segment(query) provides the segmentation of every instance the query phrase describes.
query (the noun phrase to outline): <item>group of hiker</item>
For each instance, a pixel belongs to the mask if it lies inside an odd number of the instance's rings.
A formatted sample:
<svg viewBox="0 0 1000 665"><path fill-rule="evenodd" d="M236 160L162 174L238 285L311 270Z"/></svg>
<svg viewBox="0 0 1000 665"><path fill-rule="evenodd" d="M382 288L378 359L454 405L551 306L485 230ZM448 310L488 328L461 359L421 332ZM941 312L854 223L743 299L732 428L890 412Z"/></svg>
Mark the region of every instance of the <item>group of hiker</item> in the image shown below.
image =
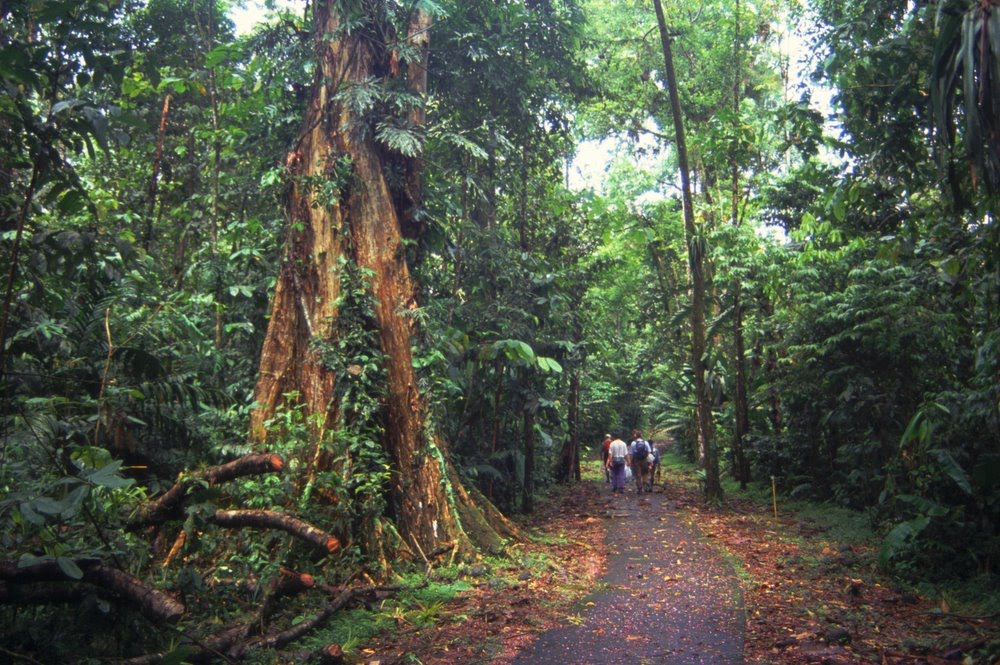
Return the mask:
<svg viewBox="0 0 1000 665"><path fill-rule="evenodd" d="M659 451L651 444L643 438L640 430L636 429L632 431L631 441L627 444L621 437L612 438L611 434L606 434L602 443L602 461L607 483L611 484L612 493L624 493L629 475L635 480L637 493L652 492L653 475L659 468L660 462Z"/></svg>

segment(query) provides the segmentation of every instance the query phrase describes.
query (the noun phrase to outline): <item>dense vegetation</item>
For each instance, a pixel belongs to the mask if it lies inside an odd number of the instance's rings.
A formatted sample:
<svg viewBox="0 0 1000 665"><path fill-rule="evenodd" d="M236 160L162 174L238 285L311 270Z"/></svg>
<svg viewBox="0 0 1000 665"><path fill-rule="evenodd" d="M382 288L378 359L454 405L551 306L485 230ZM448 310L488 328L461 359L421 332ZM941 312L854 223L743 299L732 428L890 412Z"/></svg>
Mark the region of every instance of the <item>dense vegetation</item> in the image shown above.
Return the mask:
<svg viewBox="0 0 1000 665"><path fill-rule="evenodd" d="M204 639L262 597L276 598L291 569L336 584L365 575L382 582L410 562L447 553L469 559L518 535L499 513L532 512L537 488L575 478L605 431L655 430L704 463L707 499L723 502L719 473L745 484L774 477L781 492L867 512L884 535L883 567L907 580L970 580L995 593L1000 534L1000 107L1000 16L993 1L748 3L735 0L663 4L630 0L334 1L278 12L249 35L235 36L226 0L0 0L0 265L5 266L0 321L0 600L7 647L55 662L82 648L97 657L168 651L179 633ZM70 597L83 604L88 632L48 640ZM597 145L611 154L599 182L577 177L578 156ZM421 525L417 488L442 506L440 515ZM803 40L809 81L786 45ZM363 204L384 188L380 214L365 218ZM267 380L294 365L298 384Z"/></svg>

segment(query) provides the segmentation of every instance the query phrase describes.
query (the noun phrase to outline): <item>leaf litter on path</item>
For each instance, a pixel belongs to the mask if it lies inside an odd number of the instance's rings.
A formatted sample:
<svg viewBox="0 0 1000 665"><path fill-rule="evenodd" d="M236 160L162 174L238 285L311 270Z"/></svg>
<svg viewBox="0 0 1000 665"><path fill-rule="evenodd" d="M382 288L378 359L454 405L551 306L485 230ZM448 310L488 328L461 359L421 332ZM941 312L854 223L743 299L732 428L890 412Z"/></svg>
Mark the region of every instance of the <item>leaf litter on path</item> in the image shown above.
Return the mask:
<svg viewBox="0 0 1000 665"><path fill-rule="evenodd" d="M518 557L544 551L558 564L559 572L547 570L507 588L493 588L483 582L448 605L447 616L463 617L415 634L385 636L370 652L383 665L417 662L429 665L497 664L563 662L528 659L551 633L573 627L569 617L587 634L584 642L565 632L557 638L563 646L604 642L605 660L594 660L590 653L574 663L682 663L677 653L698 653L705 663L745 662L754 665L877 663L881 665L935 665L950 662L984 663L969 656L969 649L987 640L998 641L994 618L952 617L936 603L899 590L875 574L872 553L858 550L842 557L841 545L825 541L822 533L789 517L774 519L768 511L745 500L729 499L721 510L705 506L694 490L671 482L644 510L650 543L668 543L670 556L653 562L643 576L645 597L628 601L645 607L646 612L638 619L619 608L616 622L594 620L603 611L596 594L623 593L632 586L602 580L610 558L650 553L650 544L635 548L606 535L632 516L634 495L609 499L601 483L586 482L557 488L558 494L546 510L522 519L522 525L543 537L518 547ZM698 562L698 554L687 547L698 540L711 543L739 568L746 618L741 661L725 661L714 646L686 633L674 644L657 647L641 638L640 630L665 618L704 616L707 608L700 590L719 584L719 575L693 574L689 568ZM692 536L673 536L678 518L692 529ZM573 534L572 540L553 542L549 534ZM744 629L736 620L723 628L727 630ZM647 651L646 657L634 650L638 644ZM488 614L476 614L485 607L494 609Z"/></svg>

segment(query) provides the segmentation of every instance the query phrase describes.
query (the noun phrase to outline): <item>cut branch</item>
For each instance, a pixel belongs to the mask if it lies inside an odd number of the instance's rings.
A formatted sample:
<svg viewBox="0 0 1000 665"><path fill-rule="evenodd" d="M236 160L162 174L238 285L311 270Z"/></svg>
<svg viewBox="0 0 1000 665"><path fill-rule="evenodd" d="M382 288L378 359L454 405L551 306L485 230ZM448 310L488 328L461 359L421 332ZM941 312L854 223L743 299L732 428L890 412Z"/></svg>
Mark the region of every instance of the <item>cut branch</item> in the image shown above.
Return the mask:
<svg viewBox="0 0 1000 665"><path fill-rule="evenodd" d="M284 465L282 458L276 454L263 453L247 455L222 465L211 467L202 471L180 477L170 489L158 498L141 507L128 523L128 528L133 530L145 526L159 524L172 519L179 519L181 515L181 507L188 491L194 482L201 481L211 485L229 481L239 477L248 476L280 471Z"/></svg>
<svg viewBox="0 0 1000 665"><path fill-rule="evenodd" d="M142 614L155 623L175 623L183 614L185 609L182 603L126 573L93 560L74 561L83 573L81 581L104 589L133 604ZM71 582L56 561L48 561L20 568L15 561L0 561L0 579L13 584L21 584L39 582Z"/></svg>
<svg viewBox="0 0 1000 665"><path fill-rule="evenodd" d="M239 528L244 527L264 529L275 529L284 531L303 540L324 551L331 554L340 549L341 545L338 539L330 534L299 519L281 512L266 510L219 510L214 514L213 521L220 526L227 528Z"/></svg>

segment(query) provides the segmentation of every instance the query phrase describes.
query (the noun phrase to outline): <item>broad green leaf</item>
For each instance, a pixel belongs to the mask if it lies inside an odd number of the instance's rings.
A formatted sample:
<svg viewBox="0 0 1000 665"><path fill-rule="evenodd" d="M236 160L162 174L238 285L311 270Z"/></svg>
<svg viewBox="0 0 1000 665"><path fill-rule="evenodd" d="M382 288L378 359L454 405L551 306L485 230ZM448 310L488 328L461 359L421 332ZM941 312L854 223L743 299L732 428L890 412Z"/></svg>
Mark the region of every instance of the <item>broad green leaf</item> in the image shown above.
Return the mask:
<svg viewBox="0 0 1000 665"><path fill-rule="evenodd" d="M928 452L935 457L947 475L968 495L972 495L973 489L968 476L952 455L950 451L943 449L933 449Z"/></svg>
<svg viewBox="0 0 1000 665"><path fill-rule="evenodd" d="M51 562L54 558L50 555L39 556L28 553L24 553L19 557L17 567L20 568L27 568L39 564Z"/></svg>
<svg viewBox="0 0 1000 665"><path fill-rule="evenodd" d="M45 518L36 511L32 505L32 502L26 502L19 504L18 509L23 519L30 524L37 526L43 526L46 522Z"/></svg>
<svg viewBox="0 0 1000 665"><path fill-rule="evenodd" d="M119 471L122 465L122 460L116 460L110 463L86 476L87 480L94 484L111 489L118 489L130 486L135 483L134 479L126 478L119 475Z"/></svg>
<svg viewBox="0 0 1000 665"><path fill-rule="evenodd" d="M905 545L918 536L930 523L929 517L921 516L914 519L903 522L895 526L886 536L883 542L880 554L880 561L884 564L898 555Z"/></svg>
<svg viewBox="0 0 1000 665"><path fill-rule="evenodd" d="M834 204L834 216L838 222L843 222L846 218L847 207L845 201L839 198Z"/></svg>
<svg viewBox="0 0 1000 665"><path fill-rule="evenodd" d="M50 515L58 515L64 510L65 506L61 501L57 501L49 497L38 497L31 502L32 507L39 513Z"/></svg>
<svg viewBox="0 0 1000 665"><path fill-rule="evenodd" d="M57 557L56 561L59 567L68 578L78 580L83 578L83 572L74 560L64 557Z"/></svg>
<svg viewBox="0 0 1000 665"><path fill-rule="evenodd" d="M90 487L84 484L81 484L69 493L63 500L64 507L60 514L63 519L71 519L79 513L84 501L89 493Z"/></svg>
<svg viewBox="0 0 1000 665"><path fill-rule="evenodd" d="M230 45L220 45L205 55L205 67L210 69L216 67L231 57L233 49Z"/></svg>
<svg viewBox="0 0 1000 665"><path fill-rule="evenodd" d="M540 356L536 359L539 368L544 372L561 373L563 368L555 359Z"/></svg>

